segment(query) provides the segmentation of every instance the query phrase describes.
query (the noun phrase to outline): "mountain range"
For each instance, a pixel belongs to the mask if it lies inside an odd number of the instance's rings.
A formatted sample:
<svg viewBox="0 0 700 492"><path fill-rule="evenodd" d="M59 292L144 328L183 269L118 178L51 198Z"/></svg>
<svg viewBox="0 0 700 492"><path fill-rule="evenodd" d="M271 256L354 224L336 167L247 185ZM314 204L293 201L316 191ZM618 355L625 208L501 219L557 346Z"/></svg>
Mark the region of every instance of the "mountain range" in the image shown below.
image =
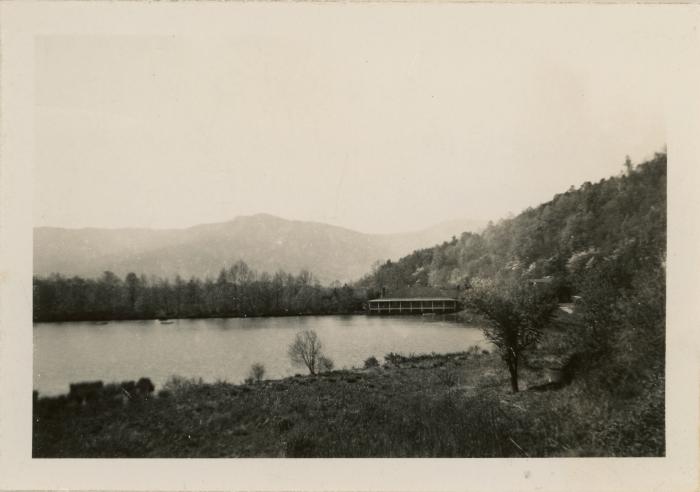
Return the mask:
<svg viewBox="0 0 700 492"><path fill-rule="evenodd" d="M114 229L92 228L75 229L40 227L34 229L34 275L44 276L54 273L71 276L96 277L108 270L122 276L130 272L169 278L179 275L183 277L216 278L221 268L228 268L240 259L256 270L272 273L279 270L295 273L307 269L322 283L353 281L370 272L376 262L397 259L417 249L435 245L467 231L473 232L484 228L485 222L474 220L457 220L443 223L420 231L394 234L368 234L324 223L290 220L266 214L249 216L240 216L226 222L199 225L181 229L150 229L134 228Z"/></svg>

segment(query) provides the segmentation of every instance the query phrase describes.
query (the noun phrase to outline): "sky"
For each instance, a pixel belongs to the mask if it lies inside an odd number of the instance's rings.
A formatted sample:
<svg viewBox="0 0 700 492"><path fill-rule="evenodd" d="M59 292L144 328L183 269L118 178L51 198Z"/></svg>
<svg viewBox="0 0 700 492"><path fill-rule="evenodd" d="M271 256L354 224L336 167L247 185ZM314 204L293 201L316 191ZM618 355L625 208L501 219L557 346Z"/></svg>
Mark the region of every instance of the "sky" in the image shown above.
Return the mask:
<svg viewBox="0 0 700 492"><path fill-rule="evenodd" d="M477 5L396 5L388 10L366 4L307 6L294 15L283 18L270 9L255 9L232 20L228 32L171 35L39 36L35 44L35 109L34 226L175 228L228 220L240 215L267 213L291 219L319 221L371 233L415 230L457 218L496 220L548 200L571 187L621 173L626 154L636 163L662 149L666 142L665 107L667 60L673 44L653 13L631 16L624 22L600 9L533 8L525 18L514 10L482 8Z"/></svg>

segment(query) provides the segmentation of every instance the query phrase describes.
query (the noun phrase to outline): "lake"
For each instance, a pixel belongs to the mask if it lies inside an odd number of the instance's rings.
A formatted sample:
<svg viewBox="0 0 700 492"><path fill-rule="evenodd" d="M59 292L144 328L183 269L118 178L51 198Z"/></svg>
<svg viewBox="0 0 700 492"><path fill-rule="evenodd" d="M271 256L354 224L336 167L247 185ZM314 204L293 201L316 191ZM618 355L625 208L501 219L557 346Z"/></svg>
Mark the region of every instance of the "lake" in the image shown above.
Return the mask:
<svg viewBox="0 0 700 492"><path fill-rule="evenodd" d="M474 345L488 346L479 327L452 320L442 316L417 316L387 317L356 315L352 316L325 316L258 318L196 319L173 320L173 324L161 324L158 320L117 321L102 325L90 322L34 323L34 389L44 396L68 393L69 383L98 380L108 383L150 377L158 390L171 375L201 378L208 382L222 380L238 384L246 377L252 363L259 362L265 365L267 378L279 378L307 372L306 368L292 366L286 351L298 331L315 329L323 345L323 352L335 362L335 368L362 367L365 359L373 355L381 361L384 355L390 352L406 354L435 352L440 353L463 351Z"/></svg>

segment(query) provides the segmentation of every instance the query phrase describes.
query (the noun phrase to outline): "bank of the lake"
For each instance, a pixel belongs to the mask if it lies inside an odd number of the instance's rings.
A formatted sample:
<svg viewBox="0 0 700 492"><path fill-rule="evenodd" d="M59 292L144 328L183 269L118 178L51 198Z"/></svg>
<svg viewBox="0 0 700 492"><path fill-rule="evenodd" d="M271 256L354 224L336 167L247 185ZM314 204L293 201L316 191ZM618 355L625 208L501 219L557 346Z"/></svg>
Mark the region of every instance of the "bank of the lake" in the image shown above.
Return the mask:
<svg viewBox="0 0 700 492"><path fill-rule="evenodd" d="M147 399L98 401L82 405L60 398L40 398L34 405L33 457L496 457L543 456L626 456L663 455L663 399L663 387L650 389L648 399L603 405L581 378L560 387L542 386L548 376L542 368L524 368L520 374L524 392L510 394L508 373L498 355L477 350L452 354L391 358L381 367L335 371L317 376L298 376L246 385L223 383L208 384L182 380Z"/></svg>
<svg viewBox="0 0 700 492"><path fill-rule="evenodd" d="M70 383L100 380L106 384L149 377L159 390L171 375L178 375L187 378L202 378L205 382L226 381L238 384L246 378L253 363L264 364L269 379L280 379L304 371L290 362L287 351L297 332L313 329L320 337L324 354L332 359L337 369L362 366L364 360L372 355L379 358L388 353L441 353L466 350L475 344L488 349L479 323L458 321L451 316L409 316L397 317L360 315L356 316L309 316L274 318L230 318L174 320L168 324L151 321L112 321L105 325L86 322L38 323L34 326L34 389L42 396L54 396L68 392Z"/></svg>

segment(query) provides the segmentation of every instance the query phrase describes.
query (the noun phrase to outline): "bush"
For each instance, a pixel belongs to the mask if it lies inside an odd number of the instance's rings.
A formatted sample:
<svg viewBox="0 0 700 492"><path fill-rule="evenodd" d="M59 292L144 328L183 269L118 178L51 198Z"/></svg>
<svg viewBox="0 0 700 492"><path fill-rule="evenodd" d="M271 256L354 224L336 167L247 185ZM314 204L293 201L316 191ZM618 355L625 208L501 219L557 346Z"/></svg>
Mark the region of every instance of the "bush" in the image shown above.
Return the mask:
<svg viewBox="0 0 700 492"><path fill-rule="evenodd" d="M266 371L264 365L256 362L251 367L248 376L245 380L246 384L259 383L262 381Z"/></svg>
<svg viewBox="0 0 700 492"><path fill-rule="evenodd" d="M144 398L148 398L153 391L154 393L155 387L150 378L140 378L136 384L137 393Z"/></svg>
<svg viewBox="0 0 700 492"><path fill-rule="evenodd" d="M164 384L162 389L172 394L176 394L193 388L199 385L204 384L202 378L194 379L196 378L187 378L177 375L173 375Z"/></svg>
<svg viewBox="0 0 700 492"><path fill-rule="evenodd" d="M333 361L329 358L323 355L322 354L319 358L318 365L320 373L321 372L329 372L333 370L334 365Z"/></svg>
<svg viewBox="0 0 700 492"><path fill-rule="evenodd" d="M386 362L390 365L392 365L397 366L406 361L406 357L396 353L391 352L387 354L386 354L384 358Z"/></svg>
<svg viewBox="0 0 700 492"><path fill-rule="evenodd" d="M364 368L367 369L379 367L379 362L376 357L372 356L371 356L364 361Z"/></svg>

